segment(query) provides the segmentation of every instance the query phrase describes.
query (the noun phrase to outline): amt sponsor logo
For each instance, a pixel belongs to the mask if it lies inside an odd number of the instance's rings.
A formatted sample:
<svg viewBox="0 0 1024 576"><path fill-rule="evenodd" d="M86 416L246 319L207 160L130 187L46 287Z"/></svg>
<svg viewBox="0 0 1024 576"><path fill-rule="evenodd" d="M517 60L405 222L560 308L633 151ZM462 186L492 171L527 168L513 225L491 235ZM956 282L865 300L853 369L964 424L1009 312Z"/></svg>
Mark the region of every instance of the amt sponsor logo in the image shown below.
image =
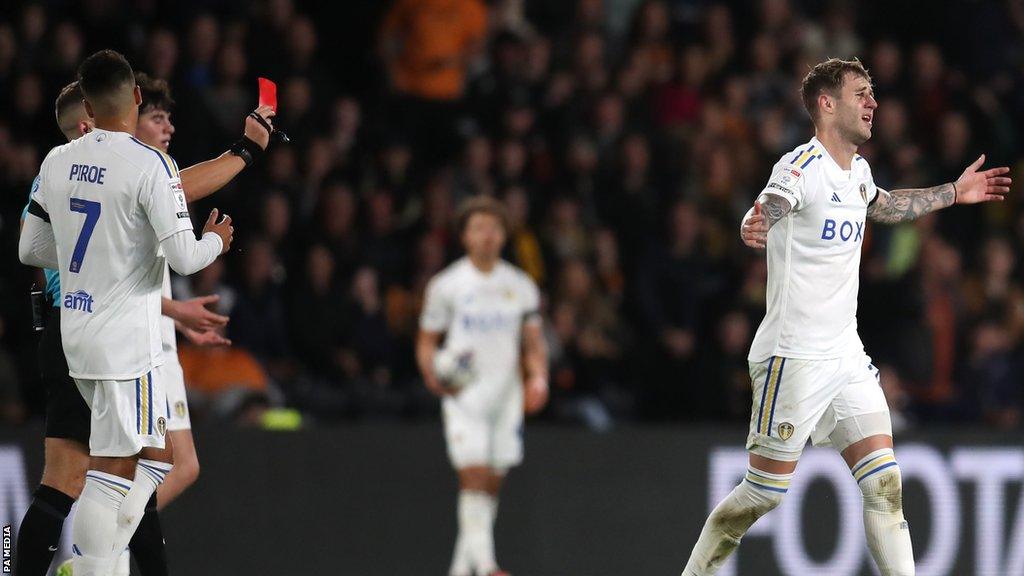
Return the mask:
<svg viewBox="0 0 1024 576"><path fill-rule="evenodd" d="M92 308L94 300L88 293L83 290L79 290L75 292L65 294L64 299L64 308L90 313L94 312Z"/></svg>

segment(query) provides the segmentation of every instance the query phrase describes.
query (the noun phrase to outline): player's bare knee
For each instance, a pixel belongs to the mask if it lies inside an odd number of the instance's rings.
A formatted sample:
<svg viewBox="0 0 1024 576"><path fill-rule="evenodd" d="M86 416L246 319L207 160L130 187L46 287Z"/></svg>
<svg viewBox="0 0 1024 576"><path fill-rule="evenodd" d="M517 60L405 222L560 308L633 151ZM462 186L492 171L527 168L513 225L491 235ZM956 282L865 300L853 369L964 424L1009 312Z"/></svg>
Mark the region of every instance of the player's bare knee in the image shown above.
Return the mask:
<svg viewBox="0 0 1024 576"><path fill-rule="evenodd" d="M120 457L92 457L89 464L89 469L96 470L124 478L130 479L134 478L135 470L138 458L137 454L136 456Z"/></svg>
<svg viewBox="0 0 1024 576"><path fill-rule="evenodd" d="M40 483L44 486L48 486L53 489L64 493L76 500L82 495L82 489L85 485L85 470L69 469L60 469L54 470L48 467L43 472L43 477Z"/></svg>
<svg viewBox="0 0 1024 576"><path fill-rule="evenodd" d="M161 449L157 448L145 448L140 452L140 457L147 460L152 460L174 465L173 451L169 444L165 448Z"/></svg>
<svg viewBox="0 0 1024 576"><path fill-rule="evenodd" d="M44 469L40 483L60 491L75 499L79 497L84 485L85 474L89 467L89 456L86 448L78 443L70 440L58 438L47 438L45 442L45 448Z"/></svg>
<svg viewBox="0 0 1024 576"><path fill-rule="evenodd" d="M460 487L463 490L470 490L482 492L487 492L489 488L491 474L489 468L485 466L468 466L459 469L458 472Z"/></svg>

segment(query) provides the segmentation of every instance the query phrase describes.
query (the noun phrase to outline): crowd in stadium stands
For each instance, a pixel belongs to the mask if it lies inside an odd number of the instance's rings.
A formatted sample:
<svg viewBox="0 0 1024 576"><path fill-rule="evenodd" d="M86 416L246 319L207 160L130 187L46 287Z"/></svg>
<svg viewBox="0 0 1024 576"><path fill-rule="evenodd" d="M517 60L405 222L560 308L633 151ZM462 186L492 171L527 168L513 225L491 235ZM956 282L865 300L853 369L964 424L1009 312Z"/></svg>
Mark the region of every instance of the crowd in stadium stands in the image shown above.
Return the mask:
<svg viewBox="0 0 1024 576"><path fill-rule="evenodd" d="M273 144L260 165L191 210L198 223L214 205L236 218L236 250L191 278L174 279L176 298L218 293L218 311L229 316L230 349L199 349L178 338L196 421L243 420L262 406L293 406L314 420L430 417L437 409L415 372L412 349L425 283L460 252L451 221L461 199L484 193L506 201L512 222L506 256L540 284L551 359L552 403L541 417L603 429L620 420L747 421L750 403L746 353L764 309L765 257L740 243L737 226L780 156L813 135L797 89L809 65L829 56L860 56L873 75L879 105L873 139L861 148L882 188L923 187L953 180L983 151L990 165L1011 165L1016 183L1024 182L1024 2L936 3L927 15L853 2L662 0L405 0L345 3L84 1L25 4L0 20L0 225L5 261L0 274L0 420L16 422L41 413L26 293L37 274L15 261L19 218L32 180L48 148L61 143L51 104L82 58L99 47L123 50L136 68L170 81L176 101L171 153L182 167L215 156L239 137L245 114L255 106L255 76L267 76L279 82L280 111L275 123L290 133L291 145ZM896 228L869 224L863 252L859 326L900 428L933 422L981 423L1006 429L1022 427L1024 358L1023 199L1018 185L1006 203L951 209Z"/></svg>

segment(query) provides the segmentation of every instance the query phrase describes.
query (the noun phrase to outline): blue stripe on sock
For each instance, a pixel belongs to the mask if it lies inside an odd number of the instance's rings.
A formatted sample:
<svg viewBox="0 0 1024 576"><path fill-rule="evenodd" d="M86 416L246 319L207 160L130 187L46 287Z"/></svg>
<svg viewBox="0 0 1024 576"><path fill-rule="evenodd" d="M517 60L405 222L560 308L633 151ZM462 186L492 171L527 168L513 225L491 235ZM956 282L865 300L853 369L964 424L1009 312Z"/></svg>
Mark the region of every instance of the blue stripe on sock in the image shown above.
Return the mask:
<svg viewBox="0 0 1024 576"><path fill-rule="evenodd" d="M871 476L885 469L898 465L898 462L892 462L887 464L883 465L863 476L858 482L858 483Z"/></svg>
<svg viewBox="0 0 1024 576"><path fill-rule="evenodd" d="M883 457L888 456L891 452L890 450L886 450L885 452L874 457L869 460L858 465L853 469L851 471L852 474L856 475L856 473L868 465Z"/></svg>
<svg viewBox="0 0 1024 576"><path fill-rule="evenodd" d="M87 474L86 477L91 478L96 481L110 485L119 487L125 490L130 490L131 486L119 483L115 481L100 477L91 474Z"/></svg>
<svg viewBox="0 0 1024 576"><path fill-rule="evenodd" d="M168 472L155 467L144 464L142 462L138 462L141 469L152 477L157 483L161 483L165 478Z"/></svg>
<svg viewBox="0 0 1024 576"><path fill-rule="evenodd" d="M140 467L141 472L149 477L158 484L163 480L152 471L144 467Z"/></svg>
<svg viewBox="0 0 1024 576"><path fill-rule="evenodd" d="M770 491L781 493L786 493L789 489L776 488L767 486L754 482L748 478L745 478L745 480L754 486L758 488Z"/></svg>

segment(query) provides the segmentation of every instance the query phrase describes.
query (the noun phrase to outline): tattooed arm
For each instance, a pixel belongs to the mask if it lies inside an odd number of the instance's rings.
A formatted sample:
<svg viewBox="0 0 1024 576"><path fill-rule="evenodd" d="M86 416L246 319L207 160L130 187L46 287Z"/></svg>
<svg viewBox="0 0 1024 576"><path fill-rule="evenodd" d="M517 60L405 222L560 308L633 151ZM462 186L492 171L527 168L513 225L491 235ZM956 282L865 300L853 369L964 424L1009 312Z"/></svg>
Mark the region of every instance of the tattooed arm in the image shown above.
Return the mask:
<svg viewBox="0 0 1024 576"><path fill-rule="evenodd" d="M878 194L867 210L867 216L873 221L890 224L912 220L931 212L953 205L957 199L952 182L943 185L922 189L908 189L894 190L890 192L878 189Z"/></svg>
<svg viewBox="0 0 1024 576"><path fill-rule="evenodd" d="M978 171L986 156L982 155L968 167L956 182L923 189L905 189L888 192L879 189L878 194L868 209L867 214L870 219L878 222L891 224L915 219L925 214L956 204L971 204L990 201L1003 201L1009 190L1011 178L1002 176L1009 172L1009 168L1003 167Z"/></svg>
<svg viewBox="0 0 1024 576"><path fill-rule="evenodd" d="M769 229L776 223L792 211L792 206L788 200L778 195L764 192L755 203L753 207L745 216L741 225L741 238L748 247L757 248L765 248Z"/></svg>

